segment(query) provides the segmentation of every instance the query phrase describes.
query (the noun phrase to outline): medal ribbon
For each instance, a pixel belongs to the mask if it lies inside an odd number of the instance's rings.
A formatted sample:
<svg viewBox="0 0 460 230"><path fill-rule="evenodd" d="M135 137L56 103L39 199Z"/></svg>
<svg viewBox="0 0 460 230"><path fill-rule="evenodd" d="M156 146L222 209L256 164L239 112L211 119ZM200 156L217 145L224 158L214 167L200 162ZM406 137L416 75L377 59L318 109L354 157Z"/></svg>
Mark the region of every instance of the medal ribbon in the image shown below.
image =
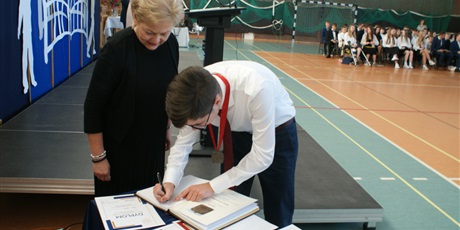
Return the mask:
<svg viewBox="0 0 460 230"><path fill-rule="evenodd" d="M227 120L227 116L229 100L230 92L230 85L228 81L225 77L218 73L212 74L216 76L222 80L226 87L225 96L222 108L219 113L220 119L220 125L219 129L218 144L216 142L211 124L208 125L208 127L215 152L219 151L223 140L226 139L231 138L231 132L229 129L226 133L226 128L230 129L230 126ZM232 167L233 167L232 145L230 140L230 143L227 142L229 146L225 146L224 152L224 165L225 171ZM224 134L226 134L225 136L224 138Z"/></svg>

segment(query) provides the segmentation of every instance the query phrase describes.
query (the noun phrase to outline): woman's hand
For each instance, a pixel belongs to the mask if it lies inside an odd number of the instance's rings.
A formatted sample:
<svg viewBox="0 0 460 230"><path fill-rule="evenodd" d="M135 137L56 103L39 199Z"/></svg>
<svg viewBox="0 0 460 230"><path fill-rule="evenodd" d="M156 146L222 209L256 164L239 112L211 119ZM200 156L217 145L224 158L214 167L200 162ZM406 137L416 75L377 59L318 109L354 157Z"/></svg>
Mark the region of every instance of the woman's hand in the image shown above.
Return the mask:
<svg viewBox="0 0 460 230"><path fill-rule="evenodd" d="M93 163L93 170L95 177L102 181L106 181L107 182L111 180L110 171L110 164L107 158L103 160L95 163Z"/></svg>

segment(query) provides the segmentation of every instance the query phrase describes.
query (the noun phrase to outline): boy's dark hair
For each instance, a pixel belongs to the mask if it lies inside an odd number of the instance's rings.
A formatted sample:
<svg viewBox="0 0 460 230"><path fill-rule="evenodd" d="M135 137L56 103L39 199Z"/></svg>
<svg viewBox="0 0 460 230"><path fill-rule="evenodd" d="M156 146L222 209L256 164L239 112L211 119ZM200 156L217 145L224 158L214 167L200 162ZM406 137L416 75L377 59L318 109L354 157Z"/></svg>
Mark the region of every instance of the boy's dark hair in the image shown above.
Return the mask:
<svg viewBox="0 0 460 230"><path fill-rule="evenodd" d="M216 95L221 91L218 83L211 73L202 67L196 66L192 66L187 68L177 75L168 86L166 97L166 111L169 118L175 127L181 128L186 124L189 119L196 120L208 114L214 103Z"/></svg>

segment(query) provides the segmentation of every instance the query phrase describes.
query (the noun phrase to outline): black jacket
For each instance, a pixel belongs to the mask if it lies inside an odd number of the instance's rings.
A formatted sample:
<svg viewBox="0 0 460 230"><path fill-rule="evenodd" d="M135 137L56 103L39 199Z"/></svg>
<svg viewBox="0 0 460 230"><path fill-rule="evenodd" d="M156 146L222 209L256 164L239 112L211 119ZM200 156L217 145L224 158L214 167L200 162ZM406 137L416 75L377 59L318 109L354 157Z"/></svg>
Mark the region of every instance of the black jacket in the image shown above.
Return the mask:
<svg viewBox="0 0 460 230"><path fill-rule="evenodd" d="M136 65L137 61L135 51L133 39L126 39L126 37L135 36L132 28L127 28L116 33L105 45L101 52L98 62L95 67L84 105L84 132L87 133L111 133L112 137L119 141L123 139L129 130L132 124L134 119L136 87ZM172 32L167 41L161 46L169 46L169 57L176 67L176 75L178 66L179 54L178 41Z"/></svg>
<svg viewBox="0 0 460 230"><path fill-rule="evenodd" d="M326 34L326 42L332 42L330 41L334 39L334 37L333 33L335 34L335 38L337 41L338 37L338 32L335 30L331 30L333 29L329 30L328 30Z"/></svg>

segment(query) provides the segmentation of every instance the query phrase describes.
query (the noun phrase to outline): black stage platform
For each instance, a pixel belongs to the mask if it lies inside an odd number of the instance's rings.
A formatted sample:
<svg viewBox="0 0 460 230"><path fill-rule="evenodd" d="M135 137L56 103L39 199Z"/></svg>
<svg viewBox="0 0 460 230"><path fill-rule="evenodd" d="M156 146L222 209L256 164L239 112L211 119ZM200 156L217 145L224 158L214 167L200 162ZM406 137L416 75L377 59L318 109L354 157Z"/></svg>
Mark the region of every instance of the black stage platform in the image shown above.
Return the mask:
<svg viewBox="0 0 460 230"><path fill-rule="evenodd" d="M89 148L86 137L83 131L83 104L94 64L94 62L49 93L5 124L0 129L0 192L28 193L67 194L93 194L93 184L92 167L89 157ZM383 215L383 209L315 140L298 125L299 145L299 155L296 176L296 207L294 215L294 223L332 223L363 222L369 227L375 227L376 223L382 221ZM210 179L219 174L219 166L211 163L209 156L210 148L202 147L197 144L193 154L203 157L191 157L185 174L193 174L203 178ZM179 69L192 65L201 65L195 52L181 52L181 64ZM263 208L260 189L257 179L253 191L253 196L259 199L260 207ZM174 129L174 136L179 132ZM210 167L203 170L204 165Z"/></svg>

